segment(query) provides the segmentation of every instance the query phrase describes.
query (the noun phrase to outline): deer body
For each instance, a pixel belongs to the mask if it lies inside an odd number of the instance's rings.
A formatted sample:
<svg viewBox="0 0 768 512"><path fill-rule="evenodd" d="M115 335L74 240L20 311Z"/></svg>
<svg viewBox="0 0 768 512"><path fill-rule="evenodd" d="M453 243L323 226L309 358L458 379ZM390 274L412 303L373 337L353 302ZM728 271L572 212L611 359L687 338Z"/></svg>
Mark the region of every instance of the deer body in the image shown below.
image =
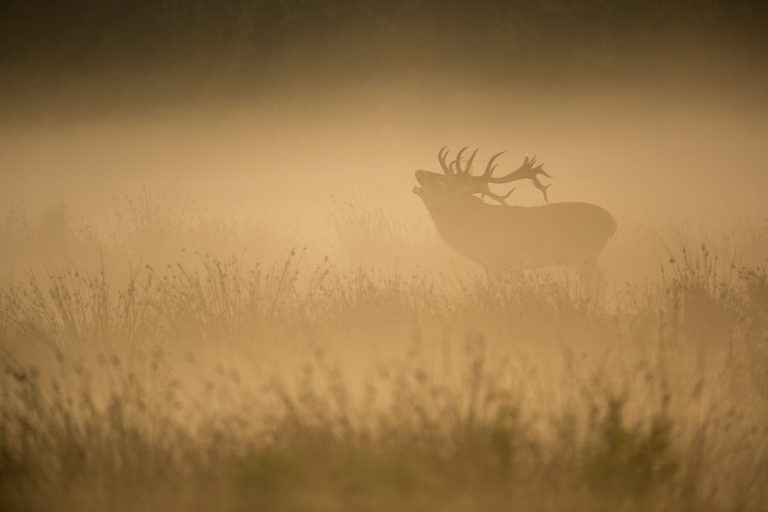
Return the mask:
<svg viewBox="0 0 768 512"><path fill-rule="evenodd" d="M460 151L455 161L449 164L445 161L447 154L444 147L437 156L444 174L420 170L414 172L419 185L413 190L423 201L440 235L448 245L469 259L481 265L490 272L498 272L512 268L524 269L556 265L579 265L585 279L602 279L596 267L597 258L616 229L616 224L611 214L599 206L581 202L567 202L528 207L507 205L505 201L512 191L503 196L498 195L490 190L489 184L504 184L523 179L531 180L547 199L547 186L537 179L541 175L549 177L541 165L534 165L536 160L527 157L520 168L502 177L494 177L494 161L501 153L495 155L489 160L484 173L478 177L472 174L472 162L477 151L468 159L463 170L461 156L466 148ZM501 204L487 204L482 200L485 195Z"/></svg>
<svg viewBox="0 0 768 512"><path fill-rule="evenodd" d="M586 203L576 202L558 203L530 207L486 204L480 199L473 196L443 197L432 197L421 195L439 234L449 246L464 256L491 271L496 272L511 268L535 268L552 265L594 266L597 257L617 228L613 217L601 207Z"/></svg>

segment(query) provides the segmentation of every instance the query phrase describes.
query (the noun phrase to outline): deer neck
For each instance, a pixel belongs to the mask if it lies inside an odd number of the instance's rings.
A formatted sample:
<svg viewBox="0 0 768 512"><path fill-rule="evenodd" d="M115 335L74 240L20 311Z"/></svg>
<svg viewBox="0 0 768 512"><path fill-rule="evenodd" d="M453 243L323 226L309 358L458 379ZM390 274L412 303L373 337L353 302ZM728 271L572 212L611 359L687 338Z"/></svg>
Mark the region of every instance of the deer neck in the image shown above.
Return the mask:
<svg viewBox="0 0 768 512"><path fill-rule="evenodd" d="M464 235L489 223L494 223L494 217L503 211L507 221L514 219L523 207L513 206L489 205L473 195L448 198L424 198L425 205L439 233L446 239Z"/></svg>

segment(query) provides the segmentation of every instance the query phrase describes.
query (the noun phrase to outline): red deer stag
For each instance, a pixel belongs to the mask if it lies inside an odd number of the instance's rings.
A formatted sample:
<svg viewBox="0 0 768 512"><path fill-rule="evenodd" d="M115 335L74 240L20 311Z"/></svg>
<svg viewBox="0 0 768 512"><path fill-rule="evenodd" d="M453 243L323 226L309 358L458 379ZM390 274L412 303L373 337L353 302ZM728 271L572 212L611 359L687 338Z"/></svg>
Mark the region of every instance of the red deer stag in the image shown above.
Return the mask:
<svg viewBox="0 0 768 512"><path fill-rule="evenodd" d="M617 227L612 215L599 206L581 202L564 202L528 207L507 205L505 201L514 189L502 196L493 192L489 185L509 183L528 178L543 194L547 202L547 186L538 181L540 175L550 177L536 161L527 157L518 169L504 176L494 178L495 160L504 152L495 154L490 158L482 175L472 175L472 166L477 150L467 160L462 169L462 156L467 148L461 149L454 161L446 163L447 150L443 147L437 156L443 173L416 170L415 175L419 185L412 189L423 201L440 235L448 245L469 259L483 266L488 272L495 273L510 269L536 268L553 265L573 265L578 266L583 279L603 281L595 264L598 256ZM501 204L493 205L482 201L485 195Z"/></svg>

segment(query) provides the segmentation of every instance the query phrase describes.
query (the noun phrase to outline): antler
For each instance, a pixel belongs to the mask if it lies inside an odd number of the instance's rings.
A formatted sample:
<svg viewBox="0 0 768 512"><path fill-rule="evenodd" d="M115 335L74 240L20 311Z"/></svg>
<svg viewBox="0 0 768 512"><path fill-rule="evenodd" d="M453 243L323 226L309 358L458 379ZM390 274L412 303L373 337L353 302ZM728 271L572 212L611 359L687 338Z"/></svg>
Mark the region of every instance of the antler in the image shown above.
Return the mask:
<svg viewBox="0 0 768 512"><path fill-rule="evenodd" d="M464 152L468 149L468 146L465 146L458 152L455 161L451 165L455 166L455 170L456 174L466 174L463 169L462 171L461 164L461 157Z"/></svg>
<svg viewBox="0 0 768 512"><path fill-rule="evenodd" d="M492 156L490 159L489 159L485 170L482 176L484 178L492 178L492 175L496 167L497 166L493 163L495 159L505 153L505 151L502 151Z"/></svg>
<svg viewBox="0 0 768 512"><path fill-rule="evenodd" d="M504 195L497 195L490 191L488 184L504 184L523 179L530 179L536 188L542 192L545 201L549 202L547 191L550 185L543 185L537 177L541 175L552 178L549 174L545 172L542 165L534 165L537 159L526 156L522 165L516 170L502 177L494 177L493 174L496 168L495 160L506 151L502 151L490 157L482 176L472 176L472 166L479 149L476 149L466 161L466 165L462 168L462 156L469 147L463 147L457 154L454 160L449 163L446 160L449 153L447 146L443 146L438 153L438 160L444 173L448 176L465 177L469 183L474 183L476 189L471 193L479 193L484 196L486 195L503 204L506 198L515 190L514 188Z"/></svg>
<svg viewBox="0 0 768 512"><path fill-rule="evenodd" d="M461 166L461 159L463 154L469 147L467 146L462 148L457 154L456 159L449 164L445 161L449 152L446 145L440 149L438 156L438 160L444 173L449 176L458 175L464 175L471 176L471 170L474 159L479 150L479 148L475 150L469 158L464 169Z"/></svg>
<svg viewBox="0 0 768 512"><path fill-rule="evenodd" d="M467 163L463 172L466 176L472 176L471 171L472 166L473 162L474 159L479 150L479 148L477 148L472 154L467 161Z"/></svg>
<svg viewBox="0 0 768 512"><path fill-rule="evenodd" d="M490 191L488 191L481 193L481 198L487 195L496 201L502 204L506 204L506 199L517 189L514 187L502 196L498 195Z"/></svg>
<svg viewBox="0 0 768 512"><path fill-rule="evenodd" d="M438 160L444 173L449 176L453 175L455 174L451 167L447 165L445 159L450 151L447 150L447 146L443 146L440 150L438 154Z"/></svg>
<svg viewBox="0 0 768 512"><path fill-rule="evenodd" d="M542 164L533 166L536 162L536 157L530 158L527 155L522 165L516 170L505 176L496 178L492 176L493 169L489 165L484 176L488 183L499 184L509 183L515 181L523 179L530 179L533 183L535 187L541 191L546 201L549 202L547 194L547 190L550 185L544 185L539 181L538 176L541 175L552 178L549 174L545 172Z"/></svg>

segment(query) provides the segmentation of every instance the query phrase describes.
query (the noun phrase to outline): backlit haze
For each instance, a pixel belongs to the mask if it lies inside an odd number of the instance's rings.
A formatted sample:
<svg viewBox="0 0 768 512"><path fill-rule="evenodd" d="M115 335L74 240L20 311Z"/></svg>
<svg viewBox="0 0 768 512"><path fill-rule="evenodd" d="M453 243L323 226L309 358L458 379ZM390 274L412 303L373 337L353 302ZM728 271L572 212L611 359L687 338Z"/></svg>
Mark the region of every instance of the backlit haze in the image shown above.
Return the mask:
<svg viewBox="0 0 768 512"><path fill-rule="evenodd" d="M518 510L759 511L768 503L768 277L768 3L747 1L687 0L678 2L616 1L306 0L10 1L0 9L0 510L42 510L487 511ZM443 241L415 187L415 170L440 171L437 152L446 145L453 158L462 147L478 148L475 173L499 150L497 175L509 173L534 154L548 174L550 202L585 202L602 226L618 225L596 262L605 280L594 288L582 266L487 271ZM516 233L499 213L495 224L453 230L461 241L496 235L512 251ZM522 179L507 202L518 207L545 205L541 193ZM554 248L563 224L541 221L553 229L529 236ZM592 229L571 218L578 234ZM491 185L501 195L512 185Z"/></svg>

